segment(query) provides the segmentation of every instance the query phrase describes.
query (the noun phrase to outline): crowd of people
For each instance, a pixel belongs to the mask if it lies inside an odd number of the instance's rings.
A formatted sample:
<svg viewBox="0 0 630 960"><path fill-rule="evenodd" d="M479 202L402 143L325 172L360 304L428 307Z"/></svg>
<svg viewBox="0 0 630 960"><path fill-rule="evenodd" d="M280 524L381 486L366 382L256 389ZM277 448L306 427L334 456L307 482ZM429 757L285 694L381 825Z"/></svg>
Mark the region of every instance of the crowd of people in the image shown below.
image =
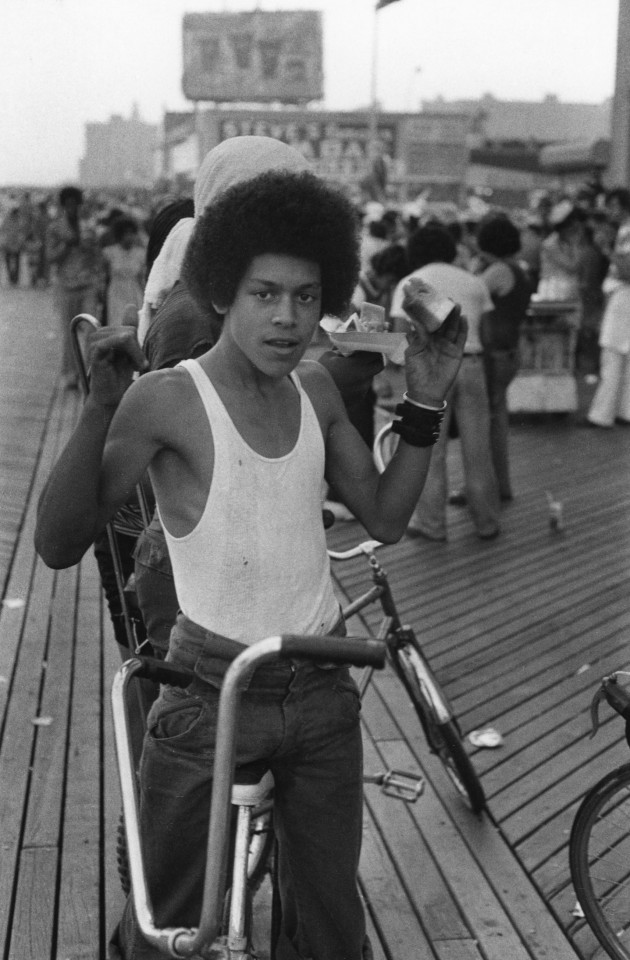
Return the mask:
<svg viewBox="0 0 630 960"><path fill-rule="evenodd" d="M508 455L508 388L519 367L518 332L531 296L546 300L572 300L576 305L577 343L575 359L577 373L600 379L593 403L582 425L602 429L630 421L630 371L626 370L629 345L626 300L630 290L630 193L621 188L606 192L582 190L570 198L542 196L530 210L446 211L423 196L412 203L387 205L370 200L356 210L361 222L360 271L350 308L359 311L365 301L383 306L391 329L404 329L406 318L401 306L403 285L409 276L421 277L463 306L469 325L466 359L449 403L446 433L434 454L429 482L408 527L408 535L446 540L446 502L469 506L479 537L490 540L498 535L500 506L513 498ZM181 350L160 337L165 315L151 333L151 322L172 284L168 265L175 245L182 249L187 230L175 229L157 270L150 277L161 230L166 234L180 218L190 221L194 206L192 197L88 194L69 186L54 197L26 192L7 198L0 233L7 284L41 286L53 284L63 343L63 376L69 389L78 383L68 337L69 320L79 312L89 312L106 324L139 323L140 339L152 362L164 366L163 348L179 361ZM374 440L375 409L388 389L386 378L379 378L349 411L352 422L368 445ZM211 343L217 332L208 335L198 311L175 276L177 296L171 301L178 312L184 308L189 331L184 339L196 337L202 346ZM447 490L446 457L448 435L460 437L466 488ZM353 515L331 487L328 506L339 519L351 519Z"/></svg>
<svg viewBox="0 0 630 960"><path fill-rule="evenodd" d="M403 329L408 318L402 305L404 287L410 277L417 277L461 305L469 326L462 367L448 399L447 426L435 448L425 488L408 526L407 534L438 541L447 540L446 503L469 507L477 534L483 539L494 539L500 532L500 506L513 500L508 451L509 416L507 391L519 368L519 333L532 300L570 302L576 341L575 372L599 383L591 406L579 425L601 429L630 423L630 376L627 368L630 328L630 192L622 187L598 193L583 191L572 197L543 198L530 212L487 209L476 216L445 217L435 213L428 202L391 210L372 202L364 212L361 277L352 300L357 309L366 299L384 305L391 329ZM449 435L460 438L465 485L463 490L449 490L446 468ZM330 504L337 517L351 519L348 511L334 501ZM364 436L373 438L373 421Z"/></svg>

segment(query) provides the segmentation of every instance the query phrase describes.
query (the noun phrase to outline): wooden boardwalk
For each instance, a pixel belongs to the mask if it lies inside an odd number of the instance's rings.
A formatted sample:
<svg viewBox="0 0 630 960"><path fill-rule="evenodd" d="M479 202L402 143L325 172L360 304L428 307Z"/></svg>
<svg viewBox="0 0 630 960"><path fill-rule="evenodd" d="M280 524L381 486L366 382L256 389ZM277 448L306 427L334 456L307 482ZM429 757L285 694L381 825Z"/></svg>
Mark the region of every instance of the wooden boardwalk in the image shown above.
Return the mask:
<svg viewBox="0 0 630 960"><path fill-rule="evenodd" d="M499 750L470 750L489 799L490 814L479 820L469 813L428 753L417 724L393 677L382 673L364 701L366 768L421 768L428 782L423 797L410 807L382 795L377 787L367 785L362 882L377 960L565 960L594 957L595 943L587 928L571 915L576 901L569 881L566 848L571 821L581 796L601 775L628 757L620 723L608 713L597 739L588 740L588 706L601 674L629 665L627 564L630 517L626 477L630 463L630 429L601 432L576 429L570 417L521 421L512 428L516 500L504 510L502 537L491 543L477 541L465 508L450 508L448 544L406 540L381 552L405 619L415 626L467 732L491 723L505 738ZM70 571L51 572L35 556L32 543L37 498L55 457L77 418L79 398L57 390L57 349L50 293L0 290L0 585L3 593L0 620L0 957L5 960L99 960L122 903L115 862L115 833L120 808L109 712L109 688L119 657L103 607L96 565L90 556ZM365 582L365 561L351 561L336 570L341 593L351 594ZM546 489L564 502L565 532L554 536L549 531ZM356 523L334 528L331 543L342 548L363 536ZM450 453L454 485L460 477L457 442Z"/></svg>

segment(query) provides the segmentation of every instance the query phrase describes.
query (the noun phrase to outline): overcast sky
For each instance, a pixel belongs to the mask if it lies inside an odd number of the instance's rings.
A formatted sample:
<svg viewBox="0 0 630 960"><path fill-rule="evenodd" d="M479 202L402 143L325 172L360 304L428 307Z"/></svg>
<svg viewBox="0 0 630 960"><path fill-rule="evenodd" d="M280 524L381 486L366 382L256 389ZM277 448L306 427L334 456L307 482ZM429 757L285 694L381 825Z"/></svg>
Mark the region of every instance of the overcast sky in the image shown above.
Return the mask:
<svg viewBox="0 0 630 960"><path fill-rule="evenodd" d="M501 99L538 100L551 92L566 102L600 103L614 92L618 0L397 0L375 14L373 0L201 0L0 0L0 185L26 182L54 184L77 177L78 161L84 150L83 123L107 120L113 112L128 116L135 102L144 120L159 123L164 110L190 109L181 92L182 46L182 17L185 12L293 9L318 9L324 11L324 67L326 106L332 109L364 108L370 100L373 24L378 25L377 92L384 109L414 110L422 98L474 98L489 92Z"/></svg>

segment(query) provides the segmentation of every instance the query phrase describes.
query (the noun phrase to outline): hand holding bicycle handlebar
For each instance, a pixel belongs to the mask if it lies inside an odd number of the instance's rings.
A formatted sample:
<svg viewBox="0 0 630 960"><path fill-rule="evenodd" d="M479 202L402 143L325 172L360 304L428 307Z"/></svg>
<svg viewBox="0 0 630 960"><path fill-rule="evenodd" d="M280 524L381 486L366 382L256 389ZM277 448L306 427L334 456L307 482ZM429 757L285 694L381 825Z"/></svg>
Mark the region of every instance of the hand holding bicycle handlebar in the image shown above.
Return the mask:
<svg viewBox="0 0 630 960"><path fill-rule="evenodd" d="M148 362L139 345L135 328L128 327L102 327L94 330L89 334L88 351L91 374L91 394L96 401L105 406L116 407L132 381L134 373L148 369Z"/></svg>

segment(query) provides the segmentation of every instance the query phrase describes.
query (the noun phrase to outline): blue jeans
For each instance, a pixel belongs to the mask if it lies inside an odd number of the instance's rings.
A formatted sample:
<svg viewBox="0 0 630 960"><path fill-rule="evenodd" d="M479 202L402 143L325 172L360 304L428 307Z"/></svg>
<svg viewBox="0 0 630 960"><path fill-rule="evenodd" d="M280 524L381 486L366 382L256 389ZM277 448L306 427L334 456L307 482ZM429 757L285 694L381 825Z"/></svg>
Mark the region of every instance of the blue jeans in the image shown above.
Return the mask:
<svg viewBox="0 0 630 960"><path fill-rule="evenodd" d="M160 521L154 516L151 522L142 532L138 538L134 552L134 567L137 602L142 615L147 635L154 650L162 656L168 650L170 635L178 613L178 603L166 540Z"/></svg>
<svg viewBox="0 0 630 960"><path fill-rule="evenodd" d="M282 925L276 955L279 960L360 960L364 956L365 920L357 885L362 826L362 745L359 721L360 703L357 688L346 667L322 668L307 663L285 662L260 666L243 692L236 752L237 769L264 763L275 775L274 820L278 841ZM146 873L157 925L197 926L200 917L219 690L226 668L243 646L199 627L180 614L173 630L169 660L195 669L197 677L187 690L164 686L149 715L140 769L141 794L141 830ZM161 955L140 936L129 901L118 932L120 954L128 960L156 960Z"/></svg>
<svg viewBox="0 0 630 960"><path fill-rule="evenodd" d="M410 527L420 530L435 539L446 539L447 472L447 450L449 420L454 411L459 432L463 461L467 500L477 532L482 536L489 536L498 528L499 500L490 447L490 414L483 359L481 355L465 355L455 382L447 398L448 404L439 440L434 446L425 486L410 521Z"/></svg>

